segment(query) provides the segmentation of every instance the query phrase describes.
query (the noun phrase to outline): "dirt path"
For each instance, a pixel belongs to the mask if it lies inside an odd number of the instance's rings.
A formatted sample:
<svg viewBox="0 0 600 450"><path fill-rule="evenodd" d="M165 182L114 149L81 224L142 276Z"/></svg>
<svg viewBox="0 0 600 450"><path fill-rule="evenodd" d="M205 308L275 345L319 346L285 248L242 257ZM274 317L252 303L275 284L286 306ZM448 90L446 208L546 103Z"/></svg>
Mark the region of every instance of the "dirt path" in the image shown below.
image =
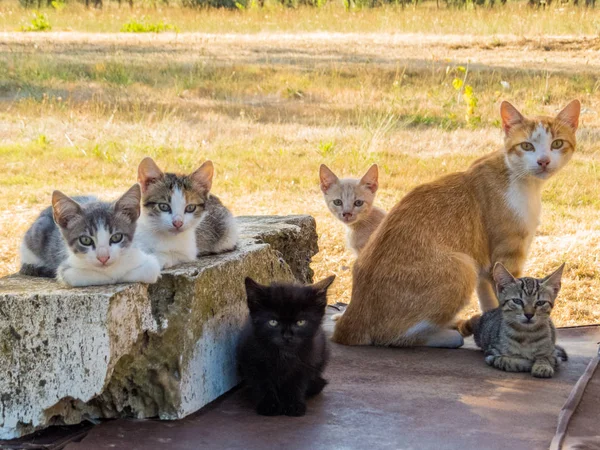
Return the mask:
<svg viewBox="0 0 600 450"><path fill-rule="evenodd" d="M525 38L509 35L486 37L467 35L442 35L371 33L269 33L247 34L209 34L203 33L127 34L119 33L103 34L74 32L16 33L0 33L0 54L7 56L13 53L54 53L62 59L79 58L83 52L92 60L102 57L108 53L122 54L129 58L145 60L167 56L172 60L189 61L190 52L198 59L209 59L214 62L246 64L283 64L317 66L321 64L373 64L383 66L425 67L450 61L463 64L468 62L474 67L494 69L507 68L536 69L554 71L597 71L600 67L600 37L579 37L549 36L541 38Z"/></svg>

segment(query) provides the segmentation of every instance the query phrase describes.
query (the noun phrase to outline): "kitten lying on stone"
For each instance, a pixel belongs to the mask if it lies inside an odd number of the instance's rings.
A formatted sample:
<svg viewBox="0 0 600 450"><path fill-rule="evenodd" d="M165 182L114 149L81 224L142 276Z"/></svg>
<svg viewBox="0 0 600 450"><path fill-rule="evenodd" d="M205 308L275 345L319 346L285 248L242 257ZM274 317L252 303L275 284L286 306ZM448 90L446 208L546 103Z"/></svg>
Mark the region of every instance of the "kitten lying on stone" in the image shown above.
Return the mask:
<svg viewBox="0 0 600 450"><path fill-rule="evenodd" d="M166 268L181 263L194 261L199 256L221 253L235 249L238 236L235 220L231 213L216 196L210 194L214 169L211 161L207 161L190 175L182 175L171 173L163 173L151 158L145 157L138 167L138 177L143 193L142 208L136 245L148 252L156 255L162 267Z"/></svg>
<svg viewBox="0 0 600 450"><path fill-rule="evenodd" d="M336 277L331 276L311 286L298 286L287 284L260 285L247 277L245 282L250 317L242 333L238 350L238 362L242 375L252 392L258 414L266 415L304 416L306 409L306 398L319 394L327 383L322 374L328 359L327 341L321 325L327 303L327 289Z"/></svg>
<svg viewBox="0 0 600 450"><path fill-rule="evenodd" d="M123 282L138 282L155 283L160 275L160 267L157 259L132 246L138 218L140 214L141 188L136 184L114 203L101 202L94 197L79 197L71 198L58 191L54 191L52 198L52 206L43 211L26 233L21 246L21 274L34 276L55 277L61 282L73 286L82 286L112 284Z"/></svg>
<svg viewBox="0 0 600 450"><path fill-rule="evenodd" d="M386 215L385 211L373 205L378 187L378 166L374 163L361 179L340 179L323 163L320 167L320 186L329 209L334 216L347 226L347 243L357 256Z"/></svg>
<svg viewBox="0 0 600 450"><path fill-rule="evenodd" d="M556 344L556 332L550 316L552 309L561 286L561 279L564 263L554 272L543 279L529 278L515 278L500 262L494 266L493 275L496 285L500 304L498 308L488 311L481 316L477 315L459 325L459 331L465 336L473 334L477 345L484 350L486 363L501 370L512 372L531 372L534 377L547 378L552 377L560 359L567 361L567 355L564 349Z"/></svg>

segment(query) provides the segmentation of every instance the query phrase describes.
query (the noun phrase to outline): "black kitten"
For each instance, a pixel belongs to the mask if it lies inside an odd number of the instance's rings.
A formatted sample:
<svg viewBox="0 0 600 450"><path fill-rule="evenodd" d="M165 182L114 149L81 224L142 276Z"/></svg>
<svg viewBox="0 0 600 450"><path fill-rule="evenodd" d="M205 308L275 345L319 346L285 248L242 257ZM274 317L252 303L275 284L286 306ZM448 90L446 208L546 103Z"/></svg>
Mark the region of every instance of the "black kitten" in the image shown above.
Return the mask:
<svg viewBox="0 0 600 450"><path fill-rule="evenodd" d="M258 414L270 416L274 415L303 416L306 411L305 398L319 394L327 383L321 376L328 358L327 340L320 324L325 313L327 289L336 277L331 276L311 286L299 286L287 284L274 284L265 287L246 277L245 282L250 316L242 334L238 351L238 359L241 373L252 391L257 407Z"/></svg>

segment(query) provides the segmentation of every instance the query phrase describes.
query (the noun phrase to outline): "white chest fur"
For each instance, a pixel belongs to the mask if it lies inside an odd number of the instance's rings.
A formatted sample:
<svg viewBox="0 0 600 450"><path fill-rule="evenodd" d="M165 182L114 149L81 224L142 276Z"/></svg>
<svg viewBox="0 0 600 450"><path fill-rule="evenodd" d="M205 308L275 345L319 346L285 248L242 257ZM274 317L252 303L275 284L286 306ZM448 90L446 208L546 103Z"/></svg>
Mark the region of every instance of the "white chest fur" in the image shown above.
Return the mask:
<svg viewBox="0 0 600 450"><path fill-rule="evenodd" d="M190 262L195 260L197 255L197 250L195 229L191 228L178 234L160 232L154 231L142 215L139 221L134 240L135 246L157 257L162 268L168 268L180 263Z"/></svg>
<svg viewBox="0 0 600 450"><path fill-rule="evenodd" d="M526 229L531 237L539 224L541 210L541 192L542 184L541 180L529 180L517 179L510 182L506 195L506 202L508 206L514 214L516 218Z"/></svg>

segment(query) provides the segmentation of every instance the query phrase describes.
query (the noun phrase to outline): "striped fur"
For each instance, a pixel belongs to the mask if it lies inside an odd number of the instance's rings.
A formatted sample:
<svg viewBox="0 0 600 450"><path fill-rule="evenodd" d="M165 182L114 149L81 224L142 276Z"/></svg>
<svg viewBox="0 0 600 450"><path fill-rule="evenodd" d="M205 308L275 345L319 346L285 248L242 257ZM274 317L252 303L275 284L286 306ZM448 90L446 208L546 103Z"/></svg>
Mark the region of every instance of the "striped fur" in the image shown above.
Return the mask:
<svg viewBox="0 0 600 450"><path fill-rule="evenodd" d="M498 262L494 268L493 274L500 303L499 307L489 311L480 316L476 316L459 325L459 331L465 335L472 331L477 345L484 351L486 363L498 369L510 372L531 372L534 377L546 378L552 377L560 359L567 360L566 351L561 347L556 345L556 333L550 315L560 287L564 264L552 274L542 279L530 278L514 278L503 265Z"/></svg>

